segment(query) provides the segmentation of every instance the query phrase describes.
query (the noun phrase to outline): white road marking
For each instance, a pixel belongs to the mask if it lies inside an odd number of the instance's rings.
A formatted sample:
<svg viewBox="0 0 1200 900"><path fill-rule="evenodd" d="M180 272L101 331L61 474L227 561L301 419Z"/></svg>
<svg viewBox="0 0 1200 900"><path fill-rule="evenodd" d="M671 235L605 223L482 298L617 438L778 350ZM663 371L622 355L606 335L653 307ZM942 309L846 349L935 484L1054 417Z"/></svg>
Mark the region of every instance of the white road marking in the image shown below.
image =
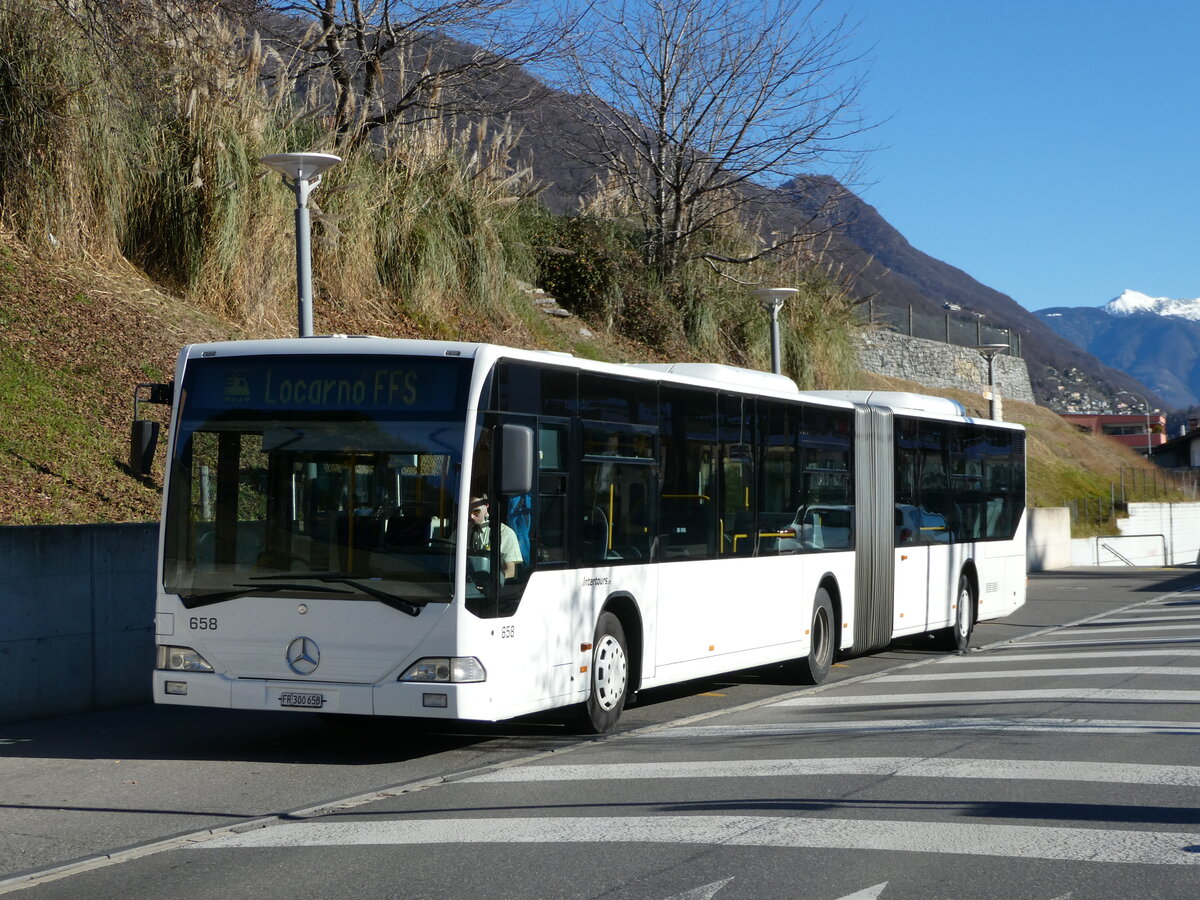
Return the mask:
<svg viewBox="0 0 1200 900"><path fill-rule="evenodd" d="M680 894L673 895L665 900L710 900L725 886L733 880L733 876L713 883L689 890Z"/></svg>
<svg viewBox="0 0 1200 900"><path fill-rule="evenodd" d="M1179 645L1200 643L1200 637L1194 638L1169 637L1165 638L1138 638L1107 640L1088 639L1078 640L1045 640L1035 637L1022 639L1020 643L1012 643L1009 647L1025 649L1032 647L1061 647L1066 648L1079 647L1134 646L1140 647L1159 644ZM991 648L987 652L1007 655L1005 648ZM1062 634L1062 630L1054 629L1053 634ZM1130 652L1139 653L1145 652L1138 649Z"/></svg>
<svg viewBox="0 0 1200 900"><path fill-rule="evenodd" d="M1147 675L1200 676L1200 668L1161 666L1124 666L1120 667L1108 667L1005 670L912 674L906 673L886 675L871 679L870 683L884 683L944 680L992 679L1003 678L1092 676L1099 675ZM1062 654L1055 659L1062 660Z"/></svg>
<svg viewBox="0 0 1200 900"><path fill-rule="evenodd" d="M1193 622L1189 624L1178 624L1164 625L1157 622L1144 622L1136 625L1120 625L1112 627L1095 628L1091 627L1072 627L1062 629L1059 633L1072 636L1088 634L1109 634L1121 632L1142 631L1151 631L1158 632L1172 630L1200 630L1200 622ZM1088 622L1089 626L1096 622Z"/></svg>
<svg viewBox="0 0 1200 900"><path fill-rule="evenodd" d="M1004 701L1013 702L1033 702L1045 700L1085 702L1154 702L1182 704L1200 702L1200 691L1172 690L1149 690L1077 687L1065 688L995 691L966 690L958 692L830 696L820 695L795 697L778 701L773 707L819 707L908 704L913 705L953 702L971 703Z"/></svg>
<svg viewBox="0 0 1200 900"><path fill-rule="evenodd" d="M850 894L838 899L841 900L877 900L881 896L884 889L888 886L888 882L884 882Z"/></svg>
<svg viewBox="0 0 1200 900"><path fill-rule="evenodd" d="M499 769L466 779L462 783L518 783L650 779L780 777L844 775L894 776L898 777L1027 780L1200 787L1200 766L1166 766L1138 764L1063 761L902 757L827 758L606 764L572 764L525 766Z"/></svg>
<svg viewBox="0 0 1200 900"><path fill-rule="evenodd" d="M1128 660L1133 656L1140 658L1147 656L1164 656L1175 657L1200 656L1200 649L1141 649L1132 654L1129 650L1090 651L1065 651L1054 653L1021 653L995 648L986 652L951 656L939 661L937 664L948 664L956 666L985 664L998 662L1071 661L1077 659L1093 659L1112 658Z"/></svg>
<svg viewBox="0 0 1200 900"><path fill-rule="evenodd" d="M1118 615L1123 616L1154 618L1170 616L1178 616L1180 620L1200 618L1200 615L1190 615L1190 609L1173 608L1169 605L1154 605L1124 609ZM1116 621L1105 619L1090 619L1089 622L1106 621ZM1198 604L1194 603L1187 605L1192 609L1197 608Z"/></svg>
<svg viewBox="0 0 1200 900"><path fill-rule="evenodd" d="M818 722L798 722L746 725L681 726L637 736L641 740L686 739L709 738L722 740L735 737L792 736L827 733L866 734L871 733L956 731L991 732L1005 731L1127 735L1142 734L1200 735L1200 722L1146 722L1131 720L1076 719L1037 717L944 717L936 718L851 720Z"/></svg>
<svg viewBox="0 0 1200 900"><path fill-rule="evenodd" d="M1127 830L854 819L703 815L697 816L585 817L521 817L430 819L354 822L319 822L281 825L252 832L226 835L186 848L194 850L336 846L403 846L486 843L510 844L619 843L703 844L731 847L841 849L929 853L1070 861L1170 865L1200 865L1200 832L1158 832Z"/></svg>

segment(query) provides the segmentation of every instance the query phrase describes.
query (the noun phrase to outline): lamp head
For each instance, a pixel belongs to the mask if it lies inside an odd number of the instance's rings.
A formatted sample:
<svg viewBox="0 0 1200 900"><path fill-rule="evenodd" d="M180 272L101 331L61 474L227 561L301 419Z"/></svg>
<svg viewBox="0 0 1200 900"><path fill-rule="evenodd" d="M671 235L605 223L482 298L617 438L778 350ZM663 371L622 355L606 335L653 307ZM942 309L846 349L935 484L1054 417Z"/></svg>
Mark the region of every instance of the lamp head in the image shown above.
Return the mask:
<svg viewBox="0 0 1200 900"><path fill-rule="evenodd" d="M1005 343L986 343L975 346L975 349L986 357L989 358L997 354L1011 349L1009 344Z"/></svg>
<svg viewBox="0 0 1200 900"><path fill-rule="evenodd" d="M800 293L797 288L764 288L750 292L759 302L762 307L768 310L777 309L782 306L786 299Z"/></svg>
<svg viewBox="0 0 1200 900"><path fill-rule="evenodd" d="M325 171L342 161L340 157L333 154L306 152L267 155L260 158L259 162L287 179L297 181L309 181L319 176Z"/></svg>

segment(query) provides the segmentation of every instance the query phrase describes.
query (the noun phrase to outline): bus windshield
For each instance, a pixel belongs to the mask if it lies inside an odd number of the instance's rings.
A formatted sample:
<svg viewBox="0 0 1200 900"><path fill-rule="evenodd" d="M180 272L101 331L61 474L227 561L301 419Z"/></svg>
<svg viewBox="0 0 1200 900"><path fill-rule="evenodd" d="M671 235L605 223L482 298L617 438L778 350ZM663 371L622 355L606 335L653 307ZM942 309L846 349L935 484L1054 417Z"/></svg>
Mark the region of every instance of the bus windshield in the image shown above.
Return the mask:
<svg viewBox="0 0 1200 900"><path fill-rule="evenodd" d="M413 616L427 603L450 601L453 583L452 519L457 504L463 440L463 408L470 363L459 359L343 356L259 357L191 361L185 371L174 452L169 466L164 555L164 587L191 608L243 597L280 596L332 597L385 603Z"/></svg>

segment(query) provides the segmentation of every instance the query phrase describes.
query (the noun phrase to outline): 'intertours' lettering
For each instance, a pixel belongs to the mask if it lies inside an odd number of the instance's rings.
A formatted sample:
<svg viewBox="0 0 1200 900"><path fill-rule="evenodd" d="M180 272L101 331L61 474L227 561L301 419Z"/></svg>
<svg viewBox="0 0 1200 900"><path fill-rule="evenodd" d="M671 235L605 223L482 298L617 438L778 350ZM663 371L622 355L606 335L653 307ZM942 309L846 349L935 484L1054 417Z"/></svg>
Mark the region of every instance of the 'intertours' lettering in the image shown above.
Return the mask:
<svg viewBox="0 0 1200 900"><path fill-rule="evenodd" d="M370 405L375 407L397 405L412 406L418 399L417 372L401 369L375 370L373 378L342 379L328 378L288 378L275 381L270 370L265 372L264 401L266 405L279 405L293 407L346 407Z"/></svg>

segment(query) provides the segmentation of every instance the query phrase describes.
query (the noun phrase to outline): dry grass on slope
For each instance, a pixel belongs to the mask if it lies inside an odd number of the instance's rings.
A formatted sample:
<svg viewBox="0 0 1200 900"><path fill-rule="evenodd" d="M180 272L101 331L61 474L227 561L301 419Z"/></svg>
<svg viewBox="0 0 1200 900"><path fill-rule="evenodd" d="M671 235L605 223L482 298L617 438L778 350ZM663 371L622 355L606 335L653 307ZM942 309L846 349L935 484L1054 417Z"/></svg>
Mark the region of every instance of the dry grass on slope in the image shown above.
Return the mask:
<svg viewBox="0 0 1200 900"><path fill-rule="evenodd" d="M59 524L151 521L160 514L164 444L160 444L156 466L150 478L136 478L127 467L128 440L135 384L172 380L177 352L184 344L204 341L293 336L294 323L260 323L252 328L220 319L164 292L133 267L107 272L98 262L89 266L37 257L11 235L0 234L0 525ZM623 360L653 360L653 350L598 334L584 336L580 319L546 317L529 302L519 322L501 326L468 312L451 316L445 338L562 350L590 357ZM374 334L387 337L422 337L413 322L375 307L318 299L315 328L322 333ZM141 414L166 424L166 407L142 405Z"/></svg>

